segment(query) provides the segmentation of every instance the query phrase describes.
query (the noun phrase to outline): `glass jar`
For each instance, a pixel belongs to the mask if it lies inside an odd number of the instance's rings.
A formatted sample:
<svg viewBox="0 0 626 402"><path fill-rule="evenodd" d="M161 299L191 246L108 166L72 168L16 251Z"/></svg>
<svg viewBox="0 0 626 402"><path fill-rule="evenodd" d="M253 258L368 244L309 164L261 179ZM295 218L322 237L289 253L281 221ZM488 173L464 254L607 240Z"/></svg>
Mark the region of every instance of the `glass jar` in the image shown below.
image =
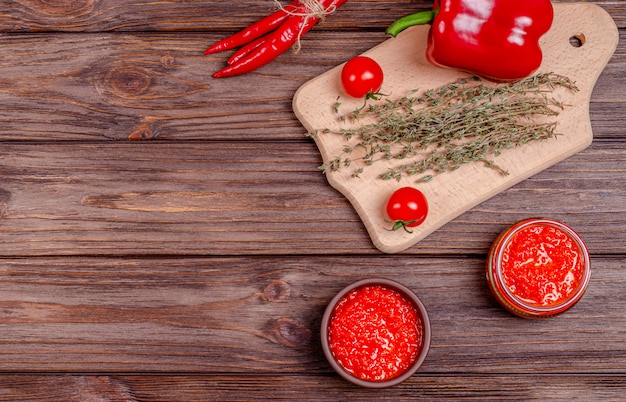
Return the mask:
<svg viewBox="0 0 626 402"><path fill-rule="evenodd" d="M565 311L578 302L585 292L590 278L590 264L588 250L580 236L568 226L556 220L545 218L532 218L518 222L501 233L491 247L487 261L486 274L490 290L501 305L513 314L526 318L540 318L553 316Z"/></svg>

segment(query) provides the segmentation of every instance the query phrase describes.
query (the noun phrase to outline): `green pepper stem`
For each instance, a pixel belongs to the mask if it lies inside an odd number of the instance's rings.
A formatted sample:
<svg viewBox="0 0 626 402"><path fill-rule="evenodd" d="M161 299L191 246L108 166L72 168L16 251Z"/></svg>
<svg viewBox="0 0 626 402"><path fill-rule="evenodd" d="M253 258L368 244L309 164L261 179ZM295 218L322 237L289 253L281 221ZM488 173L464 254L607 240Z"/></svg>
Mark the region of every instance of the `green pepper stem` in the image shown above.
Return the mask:
<svg viewBox="0 0 626 402"><path fill-rule="evenodd" d="M429 24L432 23L439 11L439 7L437 9L419 12L414 14L408 15L399 19L394 22L387 28L386 33L392 36L392 37L396 37L400 32L412 26Z"/></svg>

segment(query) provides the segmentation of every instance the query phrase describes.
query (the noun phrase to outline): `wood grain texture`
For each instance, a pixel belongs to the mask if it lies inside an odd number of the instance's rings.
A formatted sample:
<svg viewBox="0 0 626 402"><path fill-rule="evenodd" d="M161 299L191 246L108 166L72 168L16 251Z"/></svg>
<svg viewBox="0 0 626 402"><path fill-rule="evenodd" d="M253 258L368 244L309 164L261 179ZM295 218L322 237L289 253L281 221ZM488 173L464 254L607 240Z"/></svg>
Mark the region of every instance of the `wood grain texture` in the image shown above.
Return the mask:
<svg viewBox="0 0 626 402"><path fill-rule="evenodd" d="M329 375L250 375L245 377L224 375L116 375L112 376L94 375L48 376L20 374L0 377L0 401L62 400L69 402L83 402L87 400L133 402L145 401L194 402L232 400L259 401L263 400L326 401L349 400L369 401L392 400L452 400L491 401L513 400L526 401L561 400L577 400L583 395L590 400L615 400L611 389L620 389L626 377L621 375L590 376L573 374L566 377L546 375L538 377L522 375L465 376L441 376L419 375L396 387L373 392L355 387L346 387L341 380Z"/></svg>
<svg viewBox="0 0 626 402"><path fill-rule="evenodd" d="M428 357L418 373L429 375L455 373L494 375L504 373L527 374L623 374L626 351L626 327L623 267L623 257L592 257L592 279L584 298L567 313L549 320L530 322L507 313L492 297L485 282L485 258L437 257L408 258L380 256L281 257L185 258L161 258L157 260L110 258L0 259L0 372L35 370L55 372L116 372L270 374L330 374L330 368L322 353L318 334L321 316L329 300L344 286L371 275L400 280L417 294L429 310L433 336Z"/></svg>
<svg viewBox="0 0 626 402"><path fill-rule="evenodd" d="M0 31L9 32L56 32L151 31L235 31L241 29L272 11L275 7L272 0L242 0L217 2L205 0L177 0L165 2L156 0L18 0L0 3ZM317 26L316 30L383 30L394 20L405 15L432 7L433 2L429 0L363 0L346 2L336 14ZM604 0L588 1L598 4L616 16L616 21L620 27L626 26L626 6L622 1ZM559 0L558 2L575 2L578 0Z"/></svg>
<svg viewBox="0 0 626 402"><path fill-rule="evenodd" d="M237 142L228 143L188 144L131 142L124 144L55 143L27 144L4 143L0 154L0 210L4 211L0 220L0 256L92 255L262 255L350 253L377 254L359 218L344 197L329 186L317 167L321 163L315 146L309 143ZM529 216L549 216L572 225L584 238L593 254L622 253L626 246L626 229L624 195L626 184L626 151L621 143L596 142L587 150L523 182L460 216L406 252L413 254L484 254L499 232L516 221Z"/></svg>
<svg viewBox="0 0 626 402"><path fill-rule="evenodd" d="M356 36L350 33L310 32L303 41L303 50L298 54L285 53L270 65L244 77L216 80L209 76L224 65L226 55L203 56L202 52L211 38L217 41L218 35L184 34L79 34L47 35L43 42L41 34L8 35L0 43L0 104L0 141L122 141L130 139L185 141L214 140L303 140L306 131L293 113L291 103L296 90L305 82L384 41L386 37L381 32ZM622 88L626 87L626 55L619 49L598 80L591 98L591 119L595 138L621 138L622 109L623 105Z"/></svg>
<svg viewBox="0 0 626 402"><path fill-rule="evenodd" d="M297 55L286 53L279 63L283 66L271 75L272 67L243 78L242 88L253 87L254 91L233 89L233 80L214 80L209 76L224 64L224 55L207 57L202 55L207 40L197 34L172 35L166 34L79 34L53 35L34 49L32 45L41 35L11 35L0 44L0 65L3 71L0 81L0 141L113 140L143 139L182 140L215 140L304 139L304 130L291 111L291 100L294 92L306 77L306 71L290 64L298 60ZM328 69L340 56L336 55L325 63ZM323 64L315 72L320 74Z"/></svg>
<svg viewBox="0 0 626 402"><path fill-rule="evenodd" d="M224 64L228 54L201 55L207 46L270 12L273 1L17 0L0 4L0 401L39 401L374 400L419 398L430 400L576 399L617 400L624 397L626 378L624 268L626 244L626 156L624 135L626 71L626 2L589 0L608 11L621 29L618 49L597 82L590 104L594 141L590 148L524 181L460 216L406 252L391 257L375 250L355 211L317 169L321 157L290 108L294 92L306 81L386 40L383 30L395 18L430 7L431 1L352 0L306 35L299 54L287 52L270 65L246 76L216 81L209 76ZM393 278L413 288L428 306L435 335L431 352L420 373L398 387L374 393L352 386L333 373L324 358L316 337L325 303L345 284L374 274ZM509 315L492 299L484 283L484 261L489 244L508 224L533 215L551 216L571 224L586 239L592 253L592 282L586 295L572 310L554 320L530 322Z"/></svg>

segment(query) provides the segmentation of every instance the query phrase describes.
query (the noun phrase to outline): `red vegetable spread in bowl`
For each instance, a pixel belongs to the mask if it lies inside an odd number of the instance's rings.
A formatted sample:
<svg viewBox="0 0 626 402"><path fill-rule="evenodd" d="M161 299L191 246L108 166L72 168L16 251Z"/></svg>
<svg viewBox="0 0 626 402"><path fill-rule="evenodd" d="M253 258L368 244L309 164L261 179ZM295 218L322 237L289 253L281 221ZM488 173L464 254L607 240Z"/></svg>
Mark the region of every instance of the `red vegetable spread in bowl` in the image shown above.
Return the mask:
<svg viewBox="0 0 626 402"><path fill-rule="evenodd" d="M588 251L580 236L572 229L560 222L549 219L528 219L514 225L502 233L494 243L491 249L487 265L487 277L490 288L497 300L507 309L513 313L525 317L542 317L555 315L566 310L575 304L585 292L590 276L590 267Z"/></svg>
<svg viewBox="0 0 626 402"><path fill-rule="evenodd" d="M328 307L322 323L322 342L326 356L335 370L345 378L359 385L378 388L394 385L410 377L419 367L425 358L430 343L430 327L426 312L422 304L412 292L398 283L384 279L372 279L357 282L346 288L335 297Z"/></svg>

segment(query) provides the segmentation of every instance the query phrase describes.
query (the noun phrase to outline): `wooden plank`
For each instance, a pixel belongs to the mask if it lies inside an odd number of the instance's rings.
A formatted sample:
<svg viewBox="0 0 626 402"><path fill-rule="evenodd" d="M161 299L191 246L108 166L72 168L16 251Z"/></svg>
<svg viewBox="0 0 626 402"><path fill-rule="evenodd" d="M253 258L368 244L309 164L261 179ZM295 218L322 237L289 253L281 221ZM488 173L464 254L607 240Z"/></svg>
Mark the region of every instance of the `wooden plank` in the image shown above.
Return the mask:
<svg viewBox="0 0 626 402"><path fill-rule="evenodd" d="M318 337L321 317L328 301L344 286L363 277L382 276L400 281L417 293L429 311L433 334L431 348L420 375L443 375L462 372L468 375L517 374L623 374L626 354L626 299L622 257L592 257L592 279L584 298L567 313L549 320L534 321L518 318L505 311L489 293L484 276L484 258L387 256L273 257L123 259L119 258L70 258L0 259L0 372L129 372L231 374L249 375L326 374L332 372L321 351Z"/></svg>
<svg viewBox="0 0 626 402"><path fill-rule="evenodd" d="M157 34L24 34L4 36L0 44L0 105L0 141L104 141L133 139L188 140L302 140L306 131L294 116L291 103L296 90L305 82L387 39L383 33L360 34L356 36L350 33L311 32L303 41L301 53L286 52L270 65L244 76L225 79L212 79L211 74L223 66L228 53L206 56L202 53L207 44L219 36L193 33ZM595 138L622 138L621 132L615 128L623 117L625 97L621 88L626 87L626 56L618 51L598 81L592 97L592 124L597 122L596 112L608 123L594 126ZM602 102L602 109L594 106L594 102ZM239 88L255 88L243 91Z"/></svg>
<svg viewBox="0 0 626 402"><path fill-rule="evenodd" d="M3 75L0 79L0 136L1 140L42 140L181 139L233 138L254 139L258 132L279 131L292 133L298 124L289 118L291 95L271 92L276 82L291 81L279 76L258 80L258 94L244 93L233 89L233 83L226 80L214 80L209 76L224 60L202 56L203 39L196 35L182 37L175 35L70 35L50 35L53 43L41 44L41 52L33 50L32 42L40 42L41 37L34 35L11 36L5 43L0 62L3 67ZM249 133L243 137L236 133Z"/></svg>
<svg viewBox="0 0 626 402"><path fill-rule="evenodd" d="M122 401L126 402L151 401L189 402L215 400L268 400L321 401L354 400L365 401L417 399L424 400L467 400L471 401L532 400L577 400L582 396L589 400L620 400L625 390L626 377L622 375L504 375L474 376L416 375L401 385L373 393L369 390L356 387L346 387L341 379L328 375L279 375L273 376L251 375L247 376L205 375L182 376L176 375L60 375L48 376L19 374L0 377L0 401L14 402L40 400L62 400L68 402L81 402L88 400Z"/></svg>
<svg viewBox="0 0 626 402"><path fill-rule="evenodd" d="M163 142L115 144L95 143L46 143L36 144L4 143L0 152L0 256L74 255L276 255L344 253L378 254L357 216L344 197L327 185L325 178L317 169L321 161L312 143L249 142L176 144ZM560 219L574 227L587 242L593 254L624 253L626 227L624 198L626 185L626 153L622 142L595 142L591 148L508 190L462 215L406 252L416 254L484 254L499 232L518 220L537 215Z"/></svg>
<svg viewBox="0 0 626 402"><path fill-rule="evenodd" d="M0 31L16 32L43 31L97 32L114 30L123 31L231 31L238 30L276 10L276 4L270 0L217 2L213 1L184 1L164 2L152 0L145 1L129 0L77 0L69 2L51 2L32 0L19 0L14 2L0 4L0 13L4 18L0 20ZM348 3L341 8L341 14L337 13L331 18L339 17L332 25L330 16L324 24L319 24L321 29L337 29L343 27L351 30L385 26L406 13L409 5L409 10L425 9L433 5L429 0L410 1L370 1L352 5Z"/></svg>
<svg viewBox="0 0 626 402"><path fill-rule="evenodd" d="M0 45L0 64L4 68L0 80L0 141L115 140L142 139L187 140L216 140L303 139L305 131L292 113L291 100L296 89L306 78L307 70L291 65L299 56L288 53L277 64L280 68L274 71L272 67L235 81L227 79L215 80L210 75L224 65L226 55L203 56L202 51L207 44L206 37L196 34L173 35L159 34L95 34L39 35L21 34L7 37ZM315 67L314 73L320 73L324 67L329 68L338 59L332 59ZM243 92L236 88L256 88Z"/></svg>
<svg viewBox="0 0 626 402"><path fill-rule="evenodd" d="M258 1L246 0L219 2L201 0L165 2L154 0L141 1L137 0L85 0L63 1L19 0L0 3L0 32L62 31L66 32L131 31L234 31L242 28L273 11L274 3L270 0ZM394 20L402 16L432 7L432 0L364 0L347 2L339 10L316 28L322 30L340 30L370 29L384 30ZM621 1L601 0L586 1L598 4L617 16L620 26L626 26L626 7ZM561 0L558 2L576 2L581 0Z"/></svg>

